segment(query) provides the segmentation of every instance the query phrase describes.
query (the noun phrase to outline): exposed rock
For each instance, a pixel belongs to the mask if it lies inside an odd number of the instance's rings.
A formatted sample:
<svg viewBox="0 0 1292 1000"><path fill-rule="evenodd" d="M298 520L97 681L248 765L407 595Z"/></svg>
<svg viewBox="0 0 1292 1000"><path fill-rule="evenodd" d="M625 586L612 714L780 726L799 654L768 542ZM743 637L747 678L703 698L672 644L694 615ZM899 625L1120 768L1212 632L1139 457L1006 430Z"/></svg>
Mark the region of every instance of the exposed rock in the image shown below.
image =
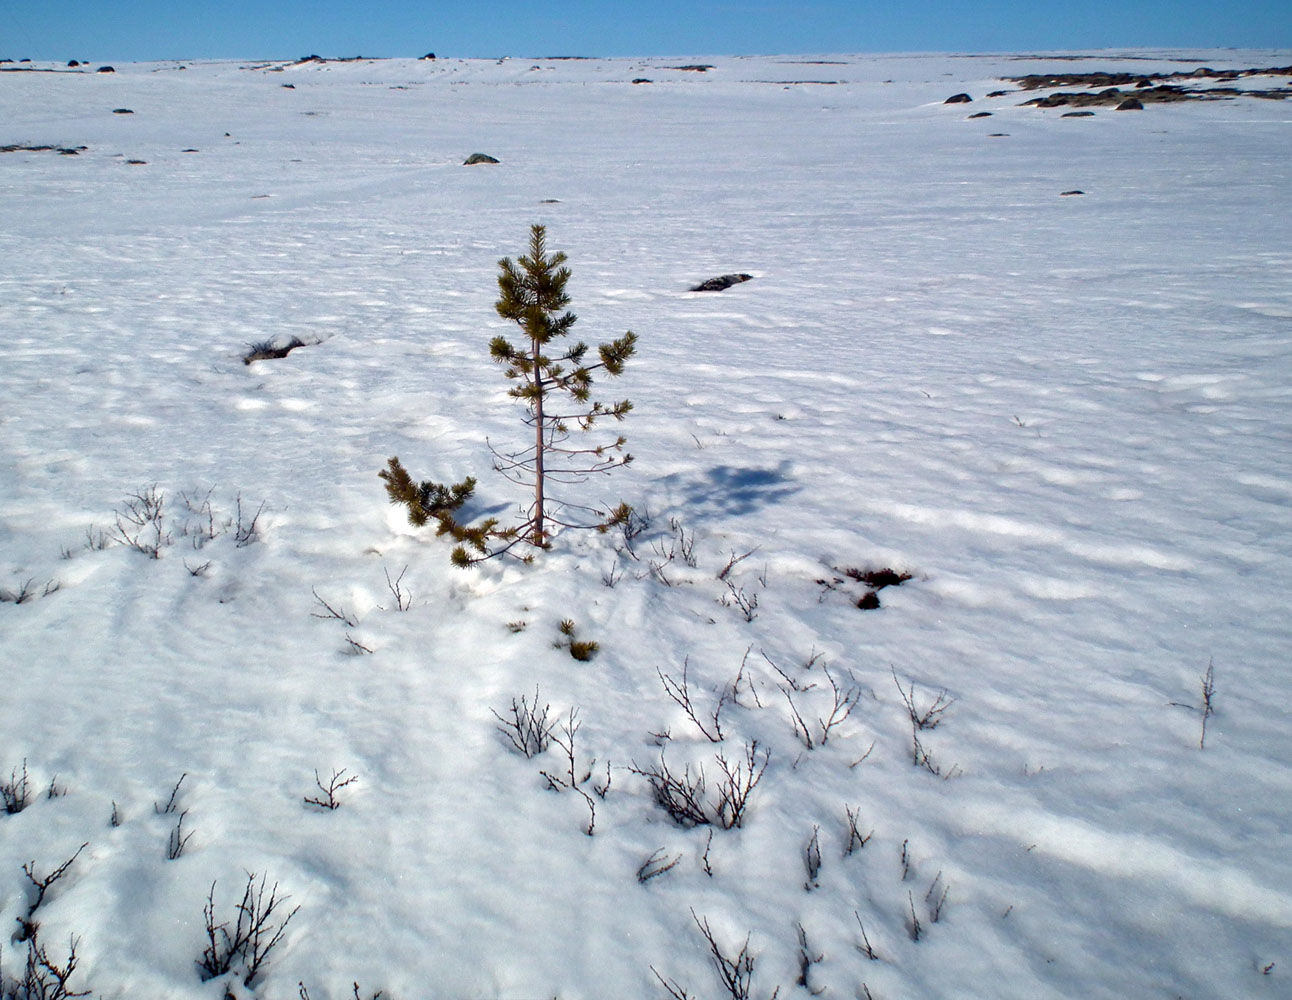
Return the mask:
<svg viewBox="0 0 1292 1000"><path fill-rule="evenodd" d="M1292 76L1292 67L1233 70L1219 70L1203 67L1190 72L1142 74L1099 72L1091 73L1063 73L1009 78L1027 90L1056 86L1072 86L1103 87L1100 91L1056 92L1044 98L1036 98L1023 103L1043 108L1065 106L1115 106L1131 98L1120 87L1133 87L1135 96L1142 104L1202 100L1223 100L1245 97L1272 99L1292 99L1292 87L1246 90L1235 87L1195 86L1200 80L1232 81L1255 76Z"/></svg>
<svg viewBox="0 0 1292 1000"><path fill-rule="evenodd" d="M146 165L147 161L142 160L138 159L128 159L124 162L129 165Z"/></svg>
<svg viewBox="0 0 1292 1000"><path fill-rule="evenodd" d="M96 72L101 73L115 73L115 68L109 65L105 65L98 68Z"/></svg>
<svg viewBox="0 0 1292 1000"><path fill-rule="evenodd" d="M737 284L752 280L752 275L744 273L732 273L708 279L691 288L691 292L700 292L721 291Z"/></svg>
<svg viewBox="0 0 1292 1000"><path fill-rule="evenodd" d="M1072 111L1064 113L1061 117L1066 118L1092 117L1095 116L1095 112L1091 111Z"/></svg>
<svg viewBox="0 0 1292 1000"><path fill-rule="evenodd" d="M295 85L292 83L285 83L280 86L284 89L295 89Z"/></svg>
<svg viewBox="0 0 1292 1000"><path fill-rule="evenodd" d="M436 56L434 52L429 52L421 57L420 56L420 60L425 61L436 61Z"/></svg>
<svg viewBox="0 0 1292 1000"><path fill-rule="evenodd" d="M120 115L129 115L134 113L133 110L126 108L117 108L112 111L113 114Z"/></svg>
<svg viewBox="0 0 1292 1000"><path fill-rule="evenodd" d="M70 68L75 68L80 66L80 62L76 59L68 60L67 66Z"/></svg>
<svg viewBox="0 0 1292 1000"><path fill-rule="evenodd" d="M635 78L631 81L633 85L634 84L649 84L653 83L653 80L646 78Z"/></svg>
<svg viewBox="0 0 1292 1000"><path fill-rule="evenodd" d="M986 96L989 98L997 98L1007 96L1012 92L1000 90L991 92Z"/></svg>
<svg viewBox="0 0 1292 1000"><path fill-rule="evenodd" d="M501 161L487 154L481 153L473 153L465 160L463 165L496 164Z"/></svg>
<svg viewBox="0 0 1292 1000"><path fill-rule="evenodd" d="M992 116L991 112L982 111L972 114L968 117L970 120L983 118Z"/></svg>
<svg viewBox="0 0 1292 1000"><path fill-rule="evenodd" d="M665 68L684 71L703 73L715 68L713 65L705 64L695 64L691 65L687 65L671 67L665 67Z"/></svg>
<svg viewBox="0 0 1292 1000"><path fill-rule="evenodd" d="M52 145L35 145L16 144L0 146L0 153L24 152L55 151L62 155L78 155L80 151L85 151L88 147L84 146L72 147L60 147Z"/></svg>
<svg viewBox="0 0 1292 1000"><path fill-rule="evenodd" d="M1144 110L1144 105L1139 99L1132 97L1124 100L1116 106L1115 110L1119 111L1134 110Z"/></svg>
<svg viewBox="0 0 1292 1000"><path fill-rule="evenodd" d="M279 345L272 339L246 345L248 349L242 357L244 364L250 366L254 361L286 358L291 351L306 346L305 342L294 336L284 345Z"/></svg>
<svg viewBox="0 0 1292 1000"><path fill-rule="evenodd" d="M1078 189L1074 189L1061 192L1059 196L1077 196L1084 195L1084 191Z"/></svg>
<svg viewBox="0 0 1292 1000"><path fill-rule="evenodd" d="M958 93L946 99L945 104L959 104L972 102L972 99L970 95L966 93Z"/></svg>

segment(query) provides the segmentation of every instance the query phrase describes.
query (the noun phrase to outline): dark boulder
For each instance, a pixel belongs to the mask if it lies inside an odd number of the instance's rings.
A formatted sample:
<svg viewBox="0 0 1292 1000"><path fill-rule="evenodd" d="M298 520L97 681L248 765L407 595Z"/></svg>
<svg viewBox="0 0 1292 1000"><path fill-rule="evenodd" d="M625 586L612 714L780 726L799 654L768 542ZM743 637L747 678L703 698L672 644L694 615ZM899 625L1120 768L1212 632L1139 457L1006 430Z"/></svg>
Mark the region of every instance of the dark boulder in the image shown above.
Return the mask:
<svg viewBox="0 0 1292 1000"><path fill-rule="evenodd" d="M970 115L968 119L979 119L992 116L991 112L982 111Z"/></svg>
<svg viewBox="0 0 1292 1000"><path fill-rule="evenodd" d="M420 60L425 61L436 61L436 56L434 52L430 52L420 57Z"/></svg>
<svg viewBox="0 0 1292 1000"><path fill-rule="evenodd" d="M745 273L732 273L708 279L691 288L691 292L701 292L722 291L734 285L751 280L753 276Z"/></svg>
<svg viewBox="0 0 1292 1000"><path fill-rule="evenodd" d="M970 95L966 93L958 93L946 99L945 104L959 104L972 102L972 99Z"/></svg>
<svg viewBox="0 0 1292 1000"><path fill-rule="evenodd" d="M115 73L114 67L109 65L105 65L98 68L96 72L101 73Z"/></svg>
<svg viewBox="0 0 1292 1000"><path fill-rule="evenodd" d="M1140 100L1132 97L1124 100L1116 106L1115 110L1119 111L1136 110L1143 110L1144 106Z"/></svg>
<svg viewBox="0 0 1292 1000"><path fill-rule="evenodd" d="M501 161L487 154L481 153L473 153L465 160L463 165L496 164Z"/></svg>

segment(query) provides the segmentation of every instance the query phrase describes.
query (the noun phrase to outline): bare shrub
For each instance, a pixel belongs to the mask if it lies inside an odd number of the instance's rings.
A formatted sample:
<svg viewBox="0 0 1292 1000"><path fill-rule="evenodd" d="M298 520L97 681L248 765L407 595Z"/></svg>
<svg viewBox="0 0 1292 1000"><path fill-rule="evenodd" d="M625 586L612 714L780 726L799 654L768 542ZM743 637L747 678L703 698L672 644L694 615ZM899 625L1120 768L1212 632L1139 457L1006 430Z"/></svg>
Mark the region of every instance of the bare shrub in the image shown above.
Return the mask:
<svg viewBox="0 0 1292 1000"><path fill-rule="evenodd" d="M16 768L11 771L11 778L6 782L0 780L0 793L6 814L12 815L22 812L29 803L30 784L28 775L27 762L24 757L21 766L21 772Z"/></svg>
<svg viewBox="0 0 1292 1000"><path fill-rule="evenodd" d="M681 708L703 736L711 742L718 743L724 739L721 722L721 712L732 694L732 688L725 689L711 712L704 713L708 722L702 721L697 715L697 709L692 699L688 677L689 657L685 657L680 681L671 675L666 675L657 667L657 673L666 692L671 700Z"/></svg>
<svg viewBox="0 0 1292 1000"><path fill-rule="evenodd" d="M176 860L182 856L190 839L193 835L192 831L185 833L183 826L188 813L186 809L179 814L176 825L169 835L166 855L168 860Z"/></svg>
<svg viewBox="0 0 1292 1000"><path fill-rule="evenodd" d="M250 987L263 968L273 950L280 942L288 925L300 908L295 908L279 921L283 905L289 897L278 895L278 882L271 887L266 898L266 875L260 875L258 885L256 875L248 873L242 900L237 906L232 933L228 923L216 921L214 899L215 885L213 881L203 912L207 943L200 958L196 960L203 982L240 968L244 985Z"/></svg>
<svg viewBox="0 0 1292 1000"><path fill-rule="evenodd" d="M165 526L166 497L155 483L131 494L124 500L115 514L116 540L154 559L158 559L163 548L171 544L171 533Z"/></svg>
<svg viewBox="0 0 1292 1000"><path fill-rule="evenodd" d="M716 754L714 761L722 776L712 797L707 794L707 783L703 767L698 765L693 771L688 763L680 774L670 769L662 751L658 762L644 769L633 765L629 770L648 780L655 802L679 825L685 827L712 825L726 829L739 828L743 824L753 791L761 780L770 760L770 751L762 750L755 739L746 744L742 758L730 759L723 753Z"/></svg>
<svg viewBox="0 0 1292 1000"><path fill-rule="evenodd" d="M491 708L491 711L501 724L498 729L516 751L528 758L532 758L546 751L551 746L553 730L558 722L550 718L551 704L539 705L539 695L536 687L532 705L523 694L519 700L513 697L508 715L504 716Z"/></svg>
<svg viewBox="0 0 1292 1000"><path fill-rule="evenodd" d="M341 803L336 794L342 789L358 781L358 775L345 777L347 768L339 771L334 770L329 782L326 787L322 782L317 770L315 770L316 784L320 791L319 796L304 796L304 802L331 811L338 809Z"/></svg>
<svg viewBox="0 0 1292 1000"><path fill-rule="evenodd" d="M68 957L61 965L50 957L44 945L33 936L27 940L28 950L21 978L12 980L0 974L0 997L4 1000L71 1000L75 998L91 996L90 991L74 991L69 983L76 970L78 962L76 951L79 941L74 937L70 937Z"/></svg>
<svg viewBox="0 0 1292 1000"><path fill-rule="evenodd" d="M1200 749L1205 749L1207 723L1210 717L1215 714L1214 703L1215 686L1214 681L1214 662L1209 662L1207 670L1201 679L1202 706L1201 713L1201 734L1199 744Z"/></svg>
<svg viewBox="0 0 1292 1000"><path fill-rule="evenodd" d="M39 877L35 874L35 861L29 861L22 869L36 892L35 897L29 905L26 916L17 918L20 928L15 939L21 941L34 938L38 926L34 917L37 910L43 903L49 889L64 876L88 844L84 842L71 857L47 876Z"/></svg>

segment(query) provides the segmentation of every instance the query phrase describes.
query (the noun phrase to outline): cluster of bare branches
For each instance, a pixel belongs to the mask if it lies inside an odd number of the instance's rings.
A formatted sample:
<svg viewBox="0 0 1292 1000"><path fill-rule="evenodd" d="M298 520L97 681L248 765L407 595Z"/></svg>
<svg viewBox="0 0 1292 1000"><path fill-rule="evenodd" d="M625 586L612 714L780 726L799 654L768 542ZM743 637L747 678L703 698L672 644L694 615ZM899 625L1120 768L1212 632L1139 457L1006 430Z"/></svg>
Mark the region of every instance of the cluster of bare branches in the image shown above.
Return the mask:
<svg viewBox="0 0 1292 1000"><path fill-rule="evenodd" d="M207 942L201 957L196 962L204 981L226 974L237 967L241 968L244 985L250 987L262 970L274 948L280 943L288 925L300 908L294 908L279 920L284 904L289 897L278 895L278 882L266 890L266 877L248 873L243 895L237 907L232 932L227 922L217 922L214 902L215 882L213 882L203 911Z"/></svg>
<svg viewBox="0 0 1292 1000"><path fill-rule="evenodd" d="M12 815L22 812L29 803L30 785L26 759L24 758L21 765L21 770L14 768L8 781L0 781L0 794L6 814Z"/></svg>
<svg viewBox="0 0 1292 1000"><path fill-rule="evenodd" d="M917 692L915 683L911 680L909 690L903 687L894 670L892 676L901 697L911 725L913 765L927 770L937 776L942 776L942 771L923 744L920 733L933 730L941 723L944 712L956 702L945 689L940 690L931 701L921 706L916 704Z"/></svg>
<svg viewBox="0 0 1292 1000"><path fill-rule="evenodd" d="M165 525L166 498L164 492L154 483L131 494L124 500L115 514L116 534L115 540L132 548L154 559L160 558L161 549L171 544L171 534Z"/></svg>
<svg viewBox="0 0 1292 1000"><path fill-rule="evenodd" d="M47 596L61 589L61 585L55 580L49 580L42 586L37 584L34 578L30 578L19 584L15 584L14 589L0 588L0 603L11 603L17 605L21 605L41 597Z"/></svg>
<svg viewBox="0 0 1292 1000"><path fill-rule="evenodd" d="M642 864L637 871L638 882L643 884L672 870L681 862L683 855L679 853L670 858L663 847L653 852Z"/></svg>
<svg viewBox="0 0 1292 1000"><path fill-rule="evenodd" d="M104 549L113 544L123 544L153 559L159 559L163 549L172 544L176 528L180 536L188 539L193 549L200 550L219 537L232 533L236 547L243 548L260 540L260 521L267 507L264 501L253 512L244 506L241 494L236 494L233 515L217 511L211 500L214 488L179 493L178 512L172 517L166 493L154 482L127 496L114 514L115 529L105 532L92 527L86 531L86 547L92 551ZM202 576L209 563L189 571L195 576Z"/></svg>
<svg viewBox="0 0 1292 1000"><path fill-rule="evenodd" d="M591 781L596 762L594 757L586 766L580 766L577 761L576 737L582 725L578 717L580 709L572 707L558 729L555 725L549 730L551 742L556 744L564 753L566 761L564 774L556 774L547 770L539 770L551 790L558 791L574 790L583 798L589 809L589 821L583 829L587 836L594 836L596 820L596 807L594 798L585 789L589 784L598 799L604 800L609 790L612 780L609 762L606 766L604 782L598 783Z"/></svg>
<svg viewBox="0 0 1292 1000"><path fill-rule="evenodd" d="M74 936L70 938L68 956L61 965L50 957L44 945L34 935L27 940L28 950L21 978L10 980L0 972L0 997L4 1000L70 1000L91 995L89 991L74 991L69 982L76 970L79 959L76 953L79 942Z"/></svg>
<svg viewBox="0 0 1292 1000"><path fill-rule="evenodd" d="M546 751L551 744L553 731L557 723L555 719L550 718L551 706L545 703L540 707L538 690L536 686L532 705L524 694L518 700L512 697L509 715L505 716L494 710L490 710L500 724L497 728L516 751L528 758L532 758Z"/></svg>
<svg viewBox="0 0 1292 1000"><path fill-rule="evenodd" d="M317 806L330 811L340 808L341 802L337 796L340 790L358 781L358 775L346 776L347 769L334 770L326 787L322 782L317 770L315 770L316 784L319 790L320 795L303 797L306 804Z"/></svg>
<svg viewBox="0 0 1292 1000"><path fill-rule="evenodd" d="M672 675L667 675L657 667L657 672L666 693L672 701L680 707L703 736L712 743L722 742L725 737L722 729L721 716L724 707L734 699L740 677L739 673L736 682L724 689L711 711L698 714L698 710L692 698L688 676L689 656L684 658L680 681ZM744 668L742 663L741 674Z"/></svg>
<svg viewBox="0 0 1292 1000"><path fill-rule="evenodd" d="M746 742L742 757L732 759L722 752L715 755L714 762L721 775L715 796L707 795L707 781L703 767L698 765L693 771L688 763L680 774L670 769L661 750L660 759L645 769L633 765L629 770L647 779L656 802L678 825L686 827L712 825L728 829L742 827L752 793L762 779L770 760L770 751L761 747L757 740Z"/></svg>
<svg viewBox="0 0 1292 1000"><path fill-rule="evenodd" d="M752 994L753 978L756 960L749 947L750 939L749 934L734 955L719 943L706 917L701 919L692 908L691 913L694 922L709 949L710 958L726 996L733 1000L750 1000ZM651 971L674 1000L696 1000L691 994L674 980L667 980L652 966ZM769 1000L775 1000L779 993L778 986L770 996Z"/></svg>
<svg viewBox="0 0 1292 1000"><path fill-rule="evenodd" d="M70 858L44 877L38 877L35 870L35 860L30 861L24 865L22 869L35 891L35 896L28 906L27 915L17 918L19 929L14 940L23 941L34 939L39 926L35 919L36 910L44 903L48 890L64 876L88 844L84 842Z"/></svg>
<svg viewBox="0 0 1292 1000"><path fill-rule="evenodd" d="M395 608L399 611L407 611L412 605L412 594L404 590L402 586L402 581L408 569L407 564L400 572L398 576L392 581L389 571L383 568L388 589L395 601Z"/></svg>
<svg viewBox="0 0 1292 1000"><path fill-rule="evenodd" d="M778 667L764 653L764 657L782 677L781 690L790 708L795 734L809 751L827 743L835 730L850 716L860 700L862 690L854 684L842 685L823 663L822 670L830 687L831 697L826 714L817 716L816 726L809 726L795 702L794 693L804 694L819 686L813 683L804 684L793 679ZM853 676L849 673L850 683Z"/></svg>

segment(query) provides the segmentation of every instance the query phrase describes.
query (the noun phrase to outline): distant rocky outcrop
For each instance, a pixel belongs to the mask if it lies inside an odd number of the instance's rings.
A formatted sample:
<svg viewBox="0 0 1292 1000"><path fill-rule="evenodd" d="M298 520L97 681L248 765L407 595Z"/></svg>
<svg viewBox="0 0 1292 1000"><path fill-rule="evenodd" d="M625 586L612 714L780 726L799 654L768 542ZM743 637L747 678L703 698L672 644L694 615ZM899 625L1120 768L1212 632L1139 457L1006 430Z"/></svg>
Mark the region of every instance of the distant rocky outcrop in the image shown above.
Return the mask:
<svg viewBox="0 0 1292 1000"><path fill-rule="evenodd" d="M472 154L464 161L463 165L496 164L500 162L498 159L487 154L477 152Z"/></svg>
<svg viewBox="0 0 1292 1000"><path fill-rule="evenodd" d="M1055 91L1046 96L1028 100L1022 105L1042 108L1104 106L1124 110L1142 110L1146 104L1202 100L1223 100L1245 97L1272 99L1292 99L1292 87L1245 89L1232 86L1197 86L1200 81L1218 81L1227 83L1254 76L1292 76L1292 67L1216 71L1205 66L1192 71L1170 74L1141 74L1104 72L1033 75L1009 78L1026 90L1077 86L1103 89L1072 91Z"/></svg>
<svg viewBox="0 0 1292 1000"><path fill-rule="evenodd" d="M708 279L691 288L691 292L706 292L721 291L737 284L752 280L752 275L744 273L732 273Z"/></svg>
<svg viewBox="0 0 1292 1000"><path fill-rule="evenodd" d="M944 102L944 104L956 104L971 103L973 99L968 93L959 93L947 98Z"/></svg>

